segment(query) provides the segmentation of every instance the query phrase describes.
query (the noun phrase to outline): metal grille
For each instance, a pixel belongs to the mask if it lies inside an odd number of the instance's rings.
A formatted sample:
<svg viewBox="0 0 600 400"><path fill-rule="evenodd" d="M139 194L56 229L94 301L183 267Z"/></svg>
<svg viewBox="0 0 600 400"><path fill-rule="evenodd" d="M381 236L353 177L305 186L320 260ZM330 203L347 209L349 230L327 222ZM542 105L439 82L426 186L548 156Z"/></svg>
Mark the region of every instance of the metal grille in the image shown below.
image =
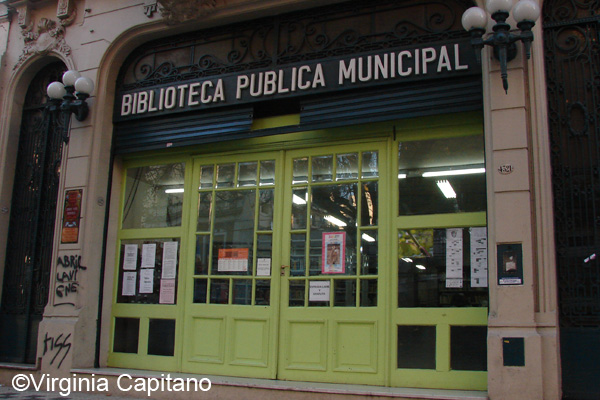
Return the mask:
<svg viewBox="0 0 600 400"><path fill-rule="evenodd" d="M600 327L600 218L600 49L599 38L600 16L596 15L600 7L600 2L596 1L555 1L544 7L544 32L551 148L551 159L553 171L553 183L561 326L574 327Z"/></svg>
<svg viewBox="0 0 600 400"><path fill-rule="evenodd" d="M31 326L31 322L40 319L48 299L48 292L51 264L51 258L62 144L59 122L44 109L46 87L51 81L59 80L65 69L63 63L56 63L48 66L34 78L26 95L21 125L15 177L12 198L0 316L6 321L7 316L24 322L18 326L14 335L24 335L30 343L35 343L35 338L29 338L30 333L37 332L37 326ZM25 357L26 361L33 362L30 356L35 356L35 348ZM3 331L3 340L10 340ZM19 331L22 326L25 331Z"/></svg>

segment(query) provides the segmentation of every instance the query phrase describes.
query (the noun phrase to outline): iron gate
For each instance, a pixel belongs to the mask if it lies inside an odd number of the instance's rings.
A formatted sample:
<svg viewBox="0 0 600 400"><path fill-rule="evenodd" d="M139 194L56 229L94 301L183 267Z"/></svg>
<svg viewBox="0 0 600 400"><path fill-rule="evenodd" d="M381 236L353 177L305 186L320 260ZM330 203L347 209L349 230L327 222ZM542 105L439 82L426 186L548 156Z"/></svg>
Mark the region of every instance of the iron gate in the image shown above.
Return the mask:
<svg viewBox="0 0 600 400"><path fill-rule="evenodd" d="M551 155L559 294L561 353L563 376L563 395L565 399L598 399L600 395L600 312L600 43L600 2L596 0L557 0L545 2L544 11L544 31Z"/></svg>
<svg viewBox="0 0 600 400"><path fill-rule="evenodd" d="M65 68L61 62L46 66L33 80L26 95L21 124L10 215L0 316L0 361L34 363L36 354L37 332L48 297L48 290L50 277L52 248L61 159L62 141L59 118L55 119L53 115L45 110L46 96L46 87L50 82L60 80Z"/></svg>

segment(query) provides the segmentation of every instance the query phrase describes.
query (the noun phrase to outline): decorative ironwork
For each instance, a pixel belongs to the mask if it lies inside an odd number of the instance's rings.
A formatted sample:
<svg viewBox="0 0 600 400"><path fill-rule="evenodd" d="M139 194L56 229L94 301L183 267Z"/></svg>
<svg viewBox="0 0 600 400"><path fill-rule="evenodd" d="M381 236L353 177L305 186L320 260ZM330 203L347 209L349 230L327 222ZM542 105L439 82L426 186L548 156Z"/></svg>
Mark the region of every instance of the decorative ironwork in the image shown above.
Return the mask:
<svg viewBox="0 0 600 400"><path fill-rule="evenodd" d="M600 230L600 48L599 40L600 29L600 2L596 0L558 0L545 5L544 12L545 23L544 29L548 100L554 199L560 311L560 321L562 327L589 327L600 328ZM597 254L598 258L589 256Z"/></svg>
<svg viewBox="0 0 600 400"><path fill-rule="evenodd" d="M39 319L47 302L51 267L56 205L58 192L62 144L60 121L54 120L53 116L45 110L46 96L46 85L62 75L65 69L63 63L55 63L45 68L32 82L26 96L21 126L11 209L0 315L16 315L32 319ZM15 335L29 335L33 332L14 332Z"/></svg>
<svg viewBox="0 0 600 400"><path fill-rule="evenodd" d="M414 0L402 1L380 0L371 2L355 1L243 23L185 34L149 42L133 52L124 65L117 83L118 90L128 90L262 68L270 68L299 62L383 49L439 42L468 37L461 26L461 14L474 3L468 0L426 1Z"/></svg>

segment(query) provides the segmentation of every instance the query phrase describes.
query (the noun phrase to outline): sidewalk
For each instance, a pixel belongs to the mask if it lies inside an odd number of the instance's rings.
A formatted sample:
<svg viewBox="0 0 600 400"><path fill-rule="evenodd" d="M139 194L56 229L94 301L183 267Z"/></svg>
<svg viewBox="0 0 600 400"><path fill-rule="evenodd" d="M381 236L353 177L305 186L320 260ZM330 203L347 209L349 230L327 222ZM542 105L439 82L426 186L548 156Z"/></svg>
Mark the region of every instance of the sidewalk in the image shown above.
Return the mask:
<svg viewBox="0 0 600 400"><path fill-rule="evenodd" d="M6 399L13 400L70 400L68 399L77 400L131 400L132 397L115 396L108 392L106 394L98 393L91 393L73 392L64 397L58 392L47 392L31 390L28 390L20 392L9 386L4 385L0 385L0 400Z"/></svg>

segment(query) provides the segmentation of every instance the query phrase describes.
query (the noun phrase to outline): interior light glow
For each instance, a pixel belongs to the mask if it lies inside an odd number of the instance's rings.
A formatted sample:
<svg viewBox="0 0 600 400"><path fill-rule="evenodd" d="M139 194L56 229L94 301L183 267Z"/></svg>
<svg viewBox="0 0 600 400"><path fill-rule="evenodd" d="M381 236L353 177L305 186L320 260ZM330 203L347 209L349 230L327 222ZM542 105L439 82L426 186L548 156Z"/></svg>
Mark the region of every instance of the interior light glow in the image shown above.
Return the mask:
<svg viewBox="0 0 600 400"><path fill-rule="evenodd" d="M456 194L453 188L450 183L446 180L442 180L436 182L439 188L442 192L446 198L450 199L451 198L456 198Z"/></svg>
<svg viewBox="0 0 600 400"><path fill-rule="evenodd" d="M292 200L294 204L301 205L303 205L307 203L306 200L303 199L299 196L295 194L293 194Z"/></svg>
<svg viewBox="0 0 600 400"><path fill-rule="evenodd" d="M173 188L171 189L167 189L166 188L165 193L182 193L184 192L184 188Z"/></svg>
<svg viewBox="0 0 600 400"><path fill-rule="evenodd" d="M375 239L371 236L365 233L363 233L361 237L362 237L362 239L368 242L375 242Z"/></svg>
<svg viewBox="0 0 600 400"><path fill-rule="evenodd" d="M418 264L417 263L416 268L417 268L421 270L425 270L426 268L425 266Z"/></svg>
<svg viewBox="0 0 600 400"><path fill-rule="evenodd" d="M404 261L410 263L414 262L413 261L412 259L404 257L405 258L400 258Z"/></svg>
<svg viewBox="0 0 600 400"><path fill-rule="evenodd" d="M398 179L405 179L407 178L407 174L403 173L399 173L398 175Z"/></svg>
<svg viewBox="0 0 600 400"><path fill-rule="evenodd" d="M471 168L467 169L448 170L440 171L434 171L424 172L421 177L428 177L449 176L475 174L485 173L485 168Z"/></svg>
<svg viewBox="0 0 600 400"><path fill-rule="evenodd" d="M335 225L342 227L347 226L347 224L339 219L330 215L328 215L324 217L324 219Z"/></svg>

